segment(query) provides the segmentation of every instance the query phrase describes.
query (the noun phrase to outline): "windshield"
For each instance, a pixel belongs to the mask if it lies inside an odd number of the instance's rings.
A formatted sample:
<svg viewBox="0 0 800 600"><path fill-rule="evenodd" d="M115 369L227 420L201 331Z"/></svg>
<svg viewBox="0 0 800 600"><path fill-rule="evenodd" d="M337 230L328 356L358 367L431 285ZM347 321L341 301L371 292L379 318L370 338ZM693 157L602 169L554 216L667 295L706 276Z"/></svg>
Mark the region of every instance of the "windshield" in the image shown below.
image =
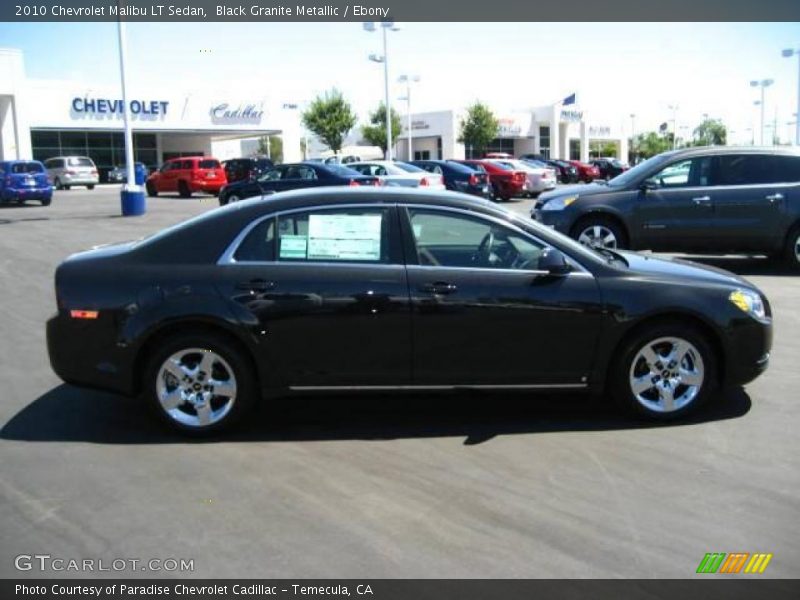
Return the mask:
<svg viewBox="0 0 800 600"><path fill-rule="evenodd" d="M651 171L651 170L667 161L672 157L672 153L664 153L652 157L624 172L607 182L607 185L614 187L624 187L640 179L645 174Z"/></svg>
<svg viewBox="0 0 800 600"><path fill-rule="evenodd" d="M71 157L67 159L67 164L70 166L74 166L93 167L94 165L92 161L88 158L80 157Z"/></svg>
<svg viewBox="0 0 800 600"><path fill-rule="evenodd" d="M406 163L400 162L395 162L394 165L400 169L407 172L412 173L420 173L425 171L417 166Z"/></svg>

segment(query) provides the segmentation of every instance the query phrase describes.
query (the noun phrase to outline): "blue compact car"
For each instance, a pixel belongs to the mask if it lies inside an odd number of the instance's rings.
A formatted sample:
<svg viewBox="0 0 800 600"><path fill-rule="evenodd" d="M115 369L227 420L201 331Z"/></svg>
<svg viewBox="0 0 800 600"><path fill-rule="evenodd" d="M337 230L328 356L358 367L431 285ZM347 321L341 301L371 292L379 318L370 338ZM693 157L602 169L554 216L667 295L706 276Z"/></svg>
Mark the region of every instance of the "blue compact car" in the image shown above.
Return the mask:
<svg viewBox="0 0 800 600"><path fill-rule="evenodd" d="M38 161L14 160L16 161L0 161L0 202L7 203L14 201L21 204L30 199L39 200L44 207L51 203L53 188L49 181L43 164Z"/></svg>

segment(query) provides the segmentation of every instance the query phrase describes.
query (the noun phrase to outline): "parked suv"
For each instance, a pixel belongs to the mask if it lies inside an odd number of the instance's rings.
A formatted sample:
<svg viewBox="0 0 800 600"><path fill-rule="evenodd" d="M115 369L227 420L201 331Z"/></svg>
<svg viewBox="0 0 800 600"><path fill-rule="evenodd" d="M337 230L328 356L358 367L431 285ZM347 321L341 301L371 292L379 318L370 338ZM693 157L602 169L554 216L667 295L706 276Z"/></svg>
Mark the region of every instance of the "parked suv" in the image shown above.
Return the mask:
<svg viewBox="0 0 800 600"><path fill-rule="evenodd" d="M271 159L264 157L250 157L248 158L234 158L223 162L225 172L228 184L237 181L253 179L275 166Z"/></svg>
<svg viewBox="0 0 800 600"><path fill-rule="evenodd" d="M146 183L147 194L152 197L157 196L161 192L178 192L181 197L188 197L195 192L204 192L217 195L222 187L227 183L225 172L219 161L215 158L198 156L200 157L182 157L169 160L156 172L149 177Z"/></svg>
<svg viewBox="0 0 800 600"><path fill-rule="evenodd" d="M74 185L86 186L90 190L94 189L95 185L99 183L99 176L97 168L92 159L84 156L53 157L45 161L44 165L47 171L48 178L56 189L68 189Z"/></svg>
<svg viewBox="0 0 800 600"><path fill-rule="evenodd" d="M738 253L765 253L771 256L784 256L794 267L800 267L800 151L791 149L740 147L705 147L667 152L651 158L607 182L565 188L541 195L532 212L534 218L590 246L685 252Z"/></svg>

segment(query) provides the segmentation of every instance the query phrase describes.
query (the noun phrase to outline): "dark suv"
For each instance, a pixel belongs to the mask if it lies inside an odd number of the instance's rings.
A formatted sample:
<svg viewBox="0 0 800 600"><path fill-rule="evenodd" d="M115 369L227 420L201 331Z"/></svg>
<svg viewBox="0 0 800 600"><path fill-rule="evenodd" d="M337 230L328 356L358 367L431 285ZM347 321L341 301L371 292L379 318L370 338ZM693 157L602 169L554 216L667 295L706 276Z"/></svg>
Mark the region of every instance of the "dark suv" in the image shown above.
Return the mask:
<svg viewBox="0 0 800 600"><path fill-rule="evenodd" d="M563 188L540 196L532 211L532 217L590 246L682 252L739 253L764 253L774 257L784 257L795 267L800 268L800 151L793 149L743 147L706 147L672 151L655 156L607 182Z"/></svg>
<svg viewBox="0 0 800 600"><path fill-rule="evenodd" d="M230 159L223 162L228 184L237 181L253 179L275 166L271 159L264 157L251 157L249 158L240 158Z"/></svg>

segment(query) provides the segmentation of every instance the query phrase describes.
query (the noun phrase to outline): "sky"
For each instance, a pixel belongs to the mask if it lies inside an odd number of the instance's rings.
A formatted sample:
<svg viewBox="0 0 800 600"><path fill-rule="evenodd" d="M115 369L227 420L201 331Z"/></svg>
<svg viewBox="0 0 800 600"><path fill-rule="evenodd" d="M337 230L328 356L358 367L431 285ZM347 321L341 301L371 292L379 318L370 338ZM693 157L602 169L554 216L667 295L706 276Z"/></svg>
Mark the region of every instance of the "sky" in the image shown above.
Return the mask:
<svg viewBox="0 0 800 600"><path fill-rule="evenodd" d="M767 123L777 120L779 137L788 139L797 108L798 58L782 58L782 48L800 48L800 23L524 23L399 23L400 30L389 34L389 64L392 81L402 74L420 75L412 94L414 112L462 108L477 99L487 103L497 112L509 112L554 103L574 92L591 123L630 127L633 113L635 131L653 130L673 117L668 105L678 105L678 127L687 135L706 115L723 120L732 132L732 140L749 143L760 116L753 104L760 94L748 84L752 79L775 79L767 91L765 109ZM382 53L380 33L367 33L356 23L127 23L130 80L190 89L207 86L217 89L256 90L281 102L304 102L333 87L340 89L362 118L383 99L383 68L367 59L369 53ZM119 84L116 23L1 23L0 46L23 49L28 77ZM405 104L395 100L404 90L393 82L392 101L405 111Z"/></svg>

